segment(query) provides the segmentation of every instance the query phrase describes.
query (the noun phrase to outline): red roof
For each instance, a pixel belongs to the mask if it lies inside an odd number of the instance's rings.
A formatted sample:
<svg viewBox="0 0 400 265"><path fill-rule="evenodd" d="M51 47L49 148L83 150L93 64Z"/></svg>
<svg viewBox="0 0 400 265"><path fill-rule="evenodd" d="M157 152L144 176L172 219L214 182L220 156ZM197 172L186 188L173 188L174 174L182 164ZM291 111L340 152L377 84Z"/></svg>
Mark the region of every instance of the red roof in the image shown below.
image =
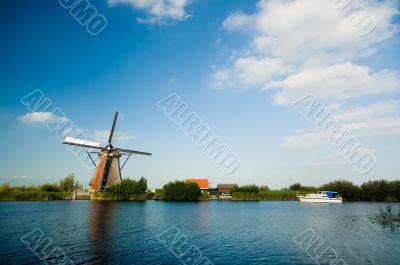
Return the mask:
<svg viewBox="0 0 400 265"><path fill-rule="evenodd" d="M197 183L201 190L202 189L208 189L208 179L185 179L185 182L188 182Z"/></svg>

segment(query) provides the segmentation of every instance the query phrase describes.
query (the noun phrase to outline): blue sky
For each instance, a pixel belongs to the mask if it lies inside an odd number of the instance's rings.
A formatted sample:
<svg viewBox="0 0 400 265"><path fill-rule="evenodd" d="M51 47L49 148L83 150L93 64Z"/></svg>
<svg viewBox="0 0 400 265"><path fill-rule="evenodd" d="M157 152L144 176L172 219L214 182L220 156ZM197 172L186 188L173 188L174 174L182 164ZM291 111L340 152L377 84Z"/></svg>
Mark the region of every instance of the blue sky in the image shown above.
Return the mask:
<svg viewBox="0 0 400 265"><path fill-rule="evenodd" d="M299 0L295 1L184 1L99 0L90 2L107 21L107 25L100 34L93 36L57 1L3 1L0 8L1 60L0 84L2 91L0 102L0 143L4 149L0 165L0 183L33 184L56 181L73 171L80 182L87 184L93 173L56 138L54 131L50 130L21 103L21 98L37 88L93 141L102 141L110 128L115 111L119 111L116 146L154 153L151 159L137 158L129 160L122 176L134 178L145 176L151 188L160 187L168 181L190 177L209 178L214 184L226 182L244 184L253 183L279 188L298 182L315 186L338 178L350 180L358 184L373 179L398 179L400 170L398 159L400 152L400 108L399 1L360 1L363 13L351 20L337 7L326 1ZM309 94L315 96L376 158L376 167L368 174L361 174L329 141L327 136L320 133L293 105L293 100ZM232 174L223 173L215 162L157 107L157 102L175 92L222 140L240 159L240 167ZM372 18L375 26L367 36L352 23L365 17Z"/></svg>

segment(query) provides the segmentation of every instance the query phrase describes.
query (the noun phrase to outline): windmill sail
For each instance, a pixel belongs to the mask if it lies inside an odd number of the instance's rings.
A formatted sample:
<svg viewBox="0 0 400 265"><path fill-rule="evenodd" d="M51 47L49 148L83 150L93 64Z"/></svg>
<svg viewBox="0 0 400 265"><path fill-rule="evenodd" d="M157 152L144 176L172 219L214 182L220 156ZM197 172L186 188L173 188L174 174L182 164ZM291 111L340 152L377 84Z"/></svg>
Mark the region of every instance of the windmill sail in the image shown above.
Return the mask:
<svg viewBox="0 0 400 265"><path fill-rule="evenodd" d="M70 137L66 137L63 143L65 144L74 145L91 148L102 149L104 149L104 147L102 147L101 148L100 143L89 141L82 140Z"/></svg>

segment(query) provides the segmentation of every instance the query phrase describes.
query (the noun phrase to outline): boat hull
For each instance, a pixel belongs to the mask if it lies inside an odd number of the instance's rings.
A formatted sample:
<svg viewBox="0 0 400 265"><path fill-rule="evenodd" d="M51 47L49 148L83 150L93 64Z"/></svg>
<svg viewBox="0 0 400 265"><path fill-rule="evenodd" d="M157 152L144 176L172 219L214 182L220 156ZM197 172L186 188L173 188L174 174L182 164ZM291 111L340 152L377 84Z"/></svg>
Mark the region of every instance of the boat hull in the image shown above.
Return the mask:
<svg viewBox="0 0 400 265"><path fill-rule="evenodd" d="M342 199L332 198L312 198L302 197L298 197L301 202L312 203L342 203Z"/></svg>

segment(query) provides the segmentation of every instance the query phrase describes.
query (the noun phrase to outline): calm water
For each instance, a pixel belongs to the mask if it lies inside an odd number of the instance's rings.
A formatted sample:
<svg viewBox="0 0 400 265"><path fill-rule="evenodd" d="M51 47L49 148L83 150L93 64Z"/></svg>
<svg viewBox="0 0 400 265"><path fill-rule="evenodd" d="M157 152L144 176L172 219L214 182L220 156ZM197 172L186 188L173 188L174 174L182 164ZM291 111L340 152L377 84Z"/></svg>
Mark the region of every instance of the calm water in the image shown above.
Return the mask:
<svg viewBox="0 0 400 265"><path fill-rule="evenodd" d="M35 253L26 246L31 242L39 242L39 238L25 237L21 242L21 237L32 231L43 231L42 240L51 240L50 246L45 252L58 247L65 253L66 257L75 264L194 264L188 260L180 260L172 253L179 254L195 245L213 264L316 264L310 256L311 252L316 249L317 243L304 252L296 242L308 242L307 236L315 232L315 238L323 244L316 252L329 248L336 251L338 257L348 264L400 264L400 231L372 223L369 217L387 204L371 203L345 203L341 205L322 205L302 204L298 202L217 202L182 203L149 201L143 203L127 202L57 201L53 202L0 202L0 264L43 264ZM182 237L176 245L171 244L178 230ZM179 243L184 242L185 235L188 241L179 249ZM39 257L45 243L37 249ZM294 237L305 230L304 234L293 241ZM391 204L396 210L400 204ZM323 263L322 259L316 258L318 262Z"/></svg>

